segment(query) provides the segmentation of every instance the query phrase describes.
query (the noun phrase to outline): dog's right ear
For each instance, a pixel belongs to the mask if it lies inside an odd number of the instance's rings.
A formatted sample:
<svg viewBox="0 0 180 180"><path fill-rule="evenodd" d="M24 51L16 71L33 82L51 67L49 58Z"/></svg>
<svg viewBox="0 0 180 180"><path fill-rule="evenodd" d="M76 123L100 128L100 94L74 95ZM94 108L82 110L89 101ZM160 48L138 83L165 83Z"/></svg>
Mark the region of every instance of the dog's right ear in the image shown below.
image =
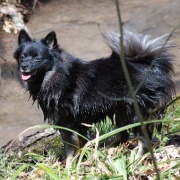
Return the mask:
<svg viewBox="0 0 180 180"><path fill-rule="evenodd" d="M20 44L26 42L32 41L32 40L25 30L23 29L21 29L19 35L18 40L18 44Z"/></svg>

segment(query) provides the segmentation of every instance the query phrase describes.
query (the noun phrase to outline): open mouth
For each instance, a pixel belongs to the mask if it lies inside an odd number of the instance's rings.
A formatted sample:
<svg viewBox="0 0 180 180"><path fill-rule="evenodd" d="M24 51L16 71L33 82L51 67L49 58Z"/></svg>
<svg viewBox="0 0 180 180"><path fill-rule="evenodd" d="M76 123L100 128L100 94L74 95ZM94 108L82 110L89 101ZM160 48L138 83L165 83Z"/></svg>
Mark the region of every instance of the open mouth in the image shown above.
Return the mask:
<svg viewBox="0 0 180 180"><path fill-rule="evenodd" d="M32 76L36 74L37 71L35 70L36 71L28 72L22 72L21 77L21 79L25 81L29 80Z"/></svg>

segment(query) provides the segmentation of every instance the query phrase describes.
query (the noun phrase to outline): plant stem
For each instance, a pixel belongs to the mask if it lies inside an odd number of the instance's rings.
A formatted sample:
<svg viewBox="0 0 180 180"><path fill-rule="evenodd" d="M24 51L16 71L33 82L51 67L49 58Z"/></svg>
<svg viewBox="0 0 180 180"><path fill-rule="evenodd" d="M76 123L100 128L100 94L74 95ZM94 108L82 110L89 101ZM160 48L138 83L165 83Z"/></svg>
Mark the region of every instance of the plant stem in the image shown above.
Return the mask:
<svg viewBox="0 0 180 180"><path fill-rule="evenodd" d="M141 125L142 132L146 140L148 147L150 153L152 158L153 163L157 178L157 180L160 180L160 176L158 170L156 161L154 156L152 147L151 142L148 135L147 130L146 132L146 127L143 121L143 119L140 110L137 100L136 95L134 92L134 89L129 75L127 67L125 61L124 51L123 40L123 32L121 16L119 4L119 1L117 0L115 0L115 2L118 18L120 33L120 59L123 71L129 88L131 96L133 100L133 105L138 118Z"/></svg>

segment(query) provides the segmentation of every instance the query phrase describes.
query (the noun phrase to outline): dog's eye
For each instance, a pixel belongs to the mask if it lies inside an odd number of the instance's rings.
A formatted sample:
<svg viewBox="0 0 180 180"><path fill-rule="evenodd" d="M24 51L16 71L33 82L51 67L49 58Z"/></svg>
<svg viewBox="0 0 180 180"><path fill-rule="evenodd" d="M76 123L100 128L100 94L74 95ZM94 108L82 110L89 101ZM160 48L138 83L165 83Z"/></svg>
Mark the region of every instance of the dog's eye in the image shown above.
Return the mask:
<svg viewBox="0 0 180 180"><path fill-rule="evenodd" d="M42 59L38 57L35 57L34 60L36 61L40 61Z"/></svg>

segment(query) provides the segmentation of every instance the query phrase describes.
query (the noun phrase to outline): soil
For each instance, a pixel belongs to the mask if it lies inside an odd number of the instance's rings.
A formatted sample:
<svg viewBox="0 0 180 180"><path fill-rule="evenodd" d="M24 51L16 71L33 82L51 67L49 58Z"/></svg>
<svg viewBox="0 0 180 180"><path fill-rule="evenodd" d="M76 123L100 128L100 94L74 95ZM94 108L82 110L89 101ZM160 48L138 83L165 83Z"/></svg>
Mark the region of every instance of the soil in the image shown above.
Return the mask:
<svg viewBox="0 0 180 180"><path fill-rule="evenodd" d="M94 59L110 55L110 50L105 44L101 35L102 32L111 31L118 32L118 22L115 4L113 0L53 0L42 4L35 10L35 13L27 24L27 27L30 33L34 38L39 39L45 37L47 33L54 30L57 34L59 45L73 55L86 60ZM17 35L4 33L0 33L0 57L2 57L1 64L1 78L0 101L0 144L3 145L23 131L28 127L39 124L43 124L43 116L41 110L37 108L36 104L32 107L32 100L28 101L28 94L21 88L16 79L16 63L12 56L17 44ZM170 32L178 26L180 25L180 0L150 0L138 0L134 1L128 0L121 0L120 2L123 24L134 27L139 33L151 34L153 36L158 36ZM180 46L180 27L173 34L173 41L177 46L172 51L173 55L175 55L175 68L174 79L178 93L180 86L180 75L179 71L180 67L180 54L179 50Z"/></svg>

